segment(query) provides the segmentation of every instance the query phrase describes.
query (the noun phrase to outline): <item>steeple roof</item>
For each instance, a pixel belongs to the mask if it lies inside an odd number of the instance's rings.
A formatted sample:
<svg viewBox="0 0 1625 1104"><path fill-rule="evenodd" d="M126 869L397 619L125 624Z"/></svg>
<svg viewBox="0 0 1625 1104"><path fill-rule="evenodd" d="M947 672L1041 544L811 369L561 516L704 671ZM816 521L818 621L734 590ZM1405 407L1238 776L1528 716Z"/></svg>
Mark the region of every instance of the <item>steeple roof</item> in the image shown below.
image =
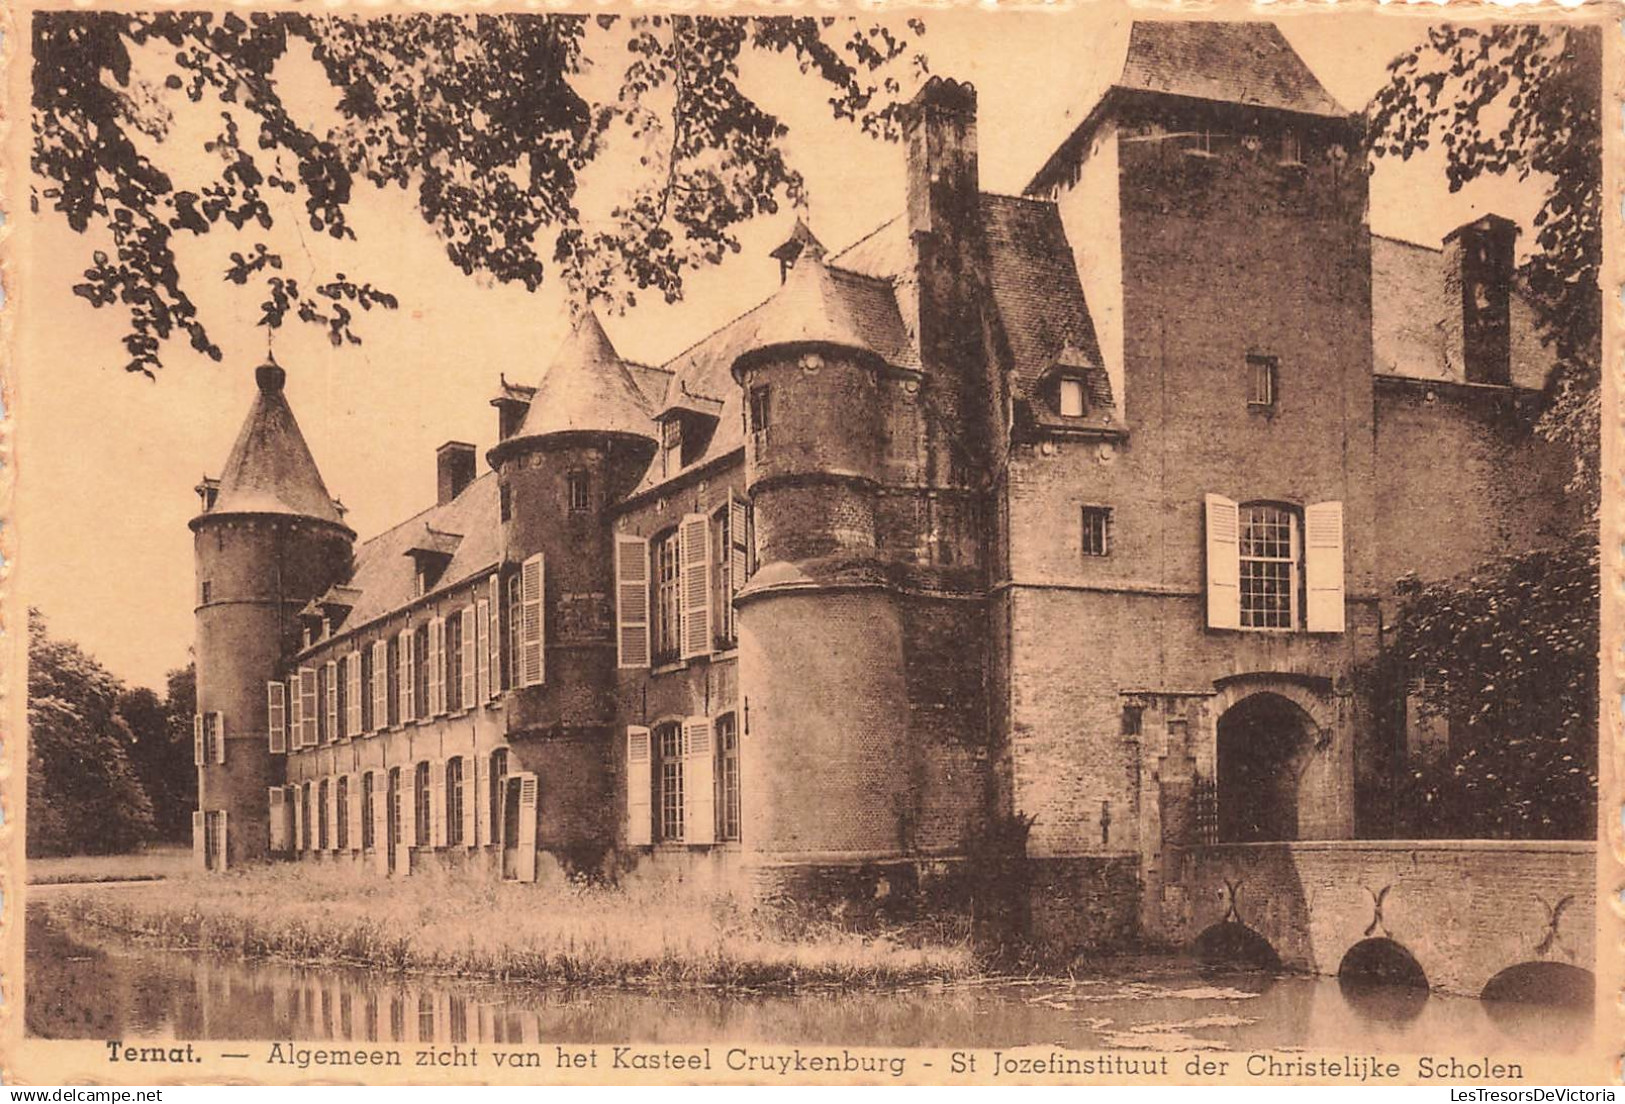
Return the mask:
<svg viewBox="0 0 1625 1104"><path fill-rule="evenodd" d="M544 373L530 401L529 409L513 439L573 431L621 433L654 439L654 429L646 400L627 364L618 355L594 312L587 309Z"/></svg>
<svg viewBox="0 0 1625 1104"><path fill-rule="evenodd" d="M228 457L219 480L218 492L208 514L278 514L309 518L343 525L342 515L328 491L284 394L285 373L281 367L270 361L256 369L257 394Z"/></svg>
<svg viewBox="0 0 1625 1104"><path fill-rule="evenodd" d="M1159 20L1134 22L1124 67L1117 84L1120 88L1166 93L1200 99L1251 105L1322 116L1346 117L1348 113L1330 95L1272 22L1248 21Z"/></svg>
<svg viewBox="0 0 1625 1104"><path fill-rule="evenodd" d="M736 346L742 354L784 345L819 344L838 346L879 355L865 335L865 318L860 317L851 298L826 264L820 248L805 248L778 291L760 307L737 323L745 330ZM895 302L890 309L896 319Z"/></svg>

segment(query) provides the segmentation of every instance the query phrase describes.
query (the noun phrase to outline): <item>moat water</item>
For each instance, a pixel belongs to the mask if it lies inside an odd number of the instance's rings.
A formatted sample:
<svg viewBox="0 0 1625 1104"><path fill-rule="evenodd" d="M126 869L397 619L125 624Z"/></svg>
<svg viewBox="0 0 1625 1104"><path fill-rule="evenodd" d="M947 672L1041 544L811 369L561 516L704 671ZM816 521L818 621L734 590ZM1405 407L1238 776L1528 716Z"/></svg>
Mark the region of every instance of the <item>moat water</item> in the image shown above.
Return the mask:
<svg viewBox="0 0 1625 1104"><path fill-rule="evenodd" d="M1175 958L1114 959L1086 966L1073 978L996 980L890 991L762 993L561 989L533 984L473 982L334 966L239 960L158 948L58 919L35 904L27 912L25 1020L33 1037L109 1039L276 1040L307 1042L477 1044L611 1043L970 1048L1034 1046L1155 1053L1202 1051L1319 1051L1427 1054L1446 1038L1453 1054L1517 1059L1584 1048L1592 1029L1592 1011L1496 1002L1384 987L1350 989L1334 979L1252 970L1218 969Z"/></svg>

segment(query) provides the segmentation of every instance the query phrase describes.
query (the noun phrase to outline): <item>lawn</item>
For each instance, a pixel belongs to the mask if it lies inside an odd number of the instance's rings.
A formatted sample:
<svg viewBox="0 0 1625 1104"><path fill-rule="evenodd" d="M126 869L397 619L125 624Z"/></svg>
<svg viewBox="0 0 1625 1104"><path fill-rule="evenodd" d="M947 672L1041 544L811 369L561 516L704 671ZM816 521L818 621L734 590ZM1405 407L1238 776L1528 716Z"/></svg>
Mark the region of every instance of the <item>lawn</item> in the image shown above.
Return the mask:
<svg viewBox="0 0 1625 1104"><path fill-rule="evenodd" d="M28 882L35 885L160 879L184 876L191 870L193 860L191 848L162 846L131 854L40 858L27 859Z"/></svg>
<svg viewBox="0 0 1625 1104"><path fill-rule="evenodd" d="M207 950L245 957L277 957L309 962L338 962L391 970L582 985L777 987L817 984L872 987L961 978L975 972L970 942L846 930L829 920L787 924L774 914L754 910L728 893L687 883L647 882L618 887L573 884L561 878L546 886L523 886L469 874L432 871L403 880L382 880L333 869L269 867L220 876L190 874L161 883L102 893L93 886L56 893L40 902L61 915L178 948Z"/></svg>

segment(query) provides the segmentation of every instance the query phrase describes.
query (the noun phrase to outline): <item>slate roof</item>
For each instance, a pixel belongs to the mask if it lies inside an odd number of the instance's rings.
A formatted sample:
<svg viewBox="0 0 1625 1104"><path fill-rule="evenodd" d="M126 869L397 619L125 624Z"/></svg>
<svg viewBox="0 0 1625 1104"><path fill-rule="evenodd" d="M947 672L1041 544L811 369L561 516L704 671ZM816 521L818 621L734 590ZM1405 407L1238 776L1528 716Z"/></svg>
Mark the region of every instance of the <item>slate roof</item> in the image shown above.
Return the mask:
<svg viewBox="0 0 1625 1104"><path fill-rule="evenodd" d="M211 515L238 513L287 515L317 519L342 525L343 519L318 470L283 391L284 371L272 362L257 369L258 391L224 465Z"/></svg>
<svg viewBox="0 0 1625 1104"><path fill-rule="evenodd" d="M433 507L356 546L354 568L346 586L360 592L342 628L347 631L403 608L415 599L416 565L409 551L437 538L430 534L461 534L436 589L443 589L482 574L498 563L501 557L497 478L493 471L477 477L451 502Z"/></svg>
<svg viewBox="0 0 1625 1104"><path fill-rule="evenodd" d="M1136 21L1132 26L1124 67L1117 88L1166 93L1193 98L1251 105L1331 117L1347 117L1349 113L1339 105L1289 44L1274 23L1259 21Z"/></svg>
<svg viewBox="0 0 1625 1104"><path fill-rule="evenodd" d="M543 374L522 424L510 441L564 431L614 432L653 438L652 409L632 372L616 352L593 311L588 308Z"/></svg>

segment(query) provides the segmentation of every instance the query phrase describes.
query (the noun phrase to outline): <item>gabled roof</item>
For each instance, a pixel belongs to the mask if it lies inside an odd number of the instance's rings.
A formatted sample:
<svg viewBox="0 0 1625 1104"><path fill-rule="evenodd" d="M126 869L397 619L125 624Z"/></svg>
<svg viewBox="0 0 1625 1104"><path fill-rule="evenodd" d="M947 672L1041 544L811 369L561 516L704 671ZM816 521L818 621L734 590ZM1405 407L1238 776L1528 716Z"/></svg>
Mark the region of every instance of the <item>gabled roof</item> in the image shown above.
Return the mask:
<svg viewBox="0 0 1625 1104"><path fill-rule="evenodd" d="M570 431L586 431L620 433L653 439L650 408L632 372L617 353L592 309L587 309L540 379L524 420L512 440Z"/></svg>
<svg viewBox="0 0 1625 1104"><path fill-rule="evenodd" d="M259 389L226 461L213 506L207 514L277 514L321 520L343 526L342 515L328 491L284 394L285 372L273 362L260 366L255 375Z"/></svg>
<svg viewBox="0 0 1625 1104"><path fill-rule="evenodd" d="M1333 117L1347 117L1349 113L1329 94L1271 21L1137 21L1132 25L1125 65L1116 87Z"/></svg>

